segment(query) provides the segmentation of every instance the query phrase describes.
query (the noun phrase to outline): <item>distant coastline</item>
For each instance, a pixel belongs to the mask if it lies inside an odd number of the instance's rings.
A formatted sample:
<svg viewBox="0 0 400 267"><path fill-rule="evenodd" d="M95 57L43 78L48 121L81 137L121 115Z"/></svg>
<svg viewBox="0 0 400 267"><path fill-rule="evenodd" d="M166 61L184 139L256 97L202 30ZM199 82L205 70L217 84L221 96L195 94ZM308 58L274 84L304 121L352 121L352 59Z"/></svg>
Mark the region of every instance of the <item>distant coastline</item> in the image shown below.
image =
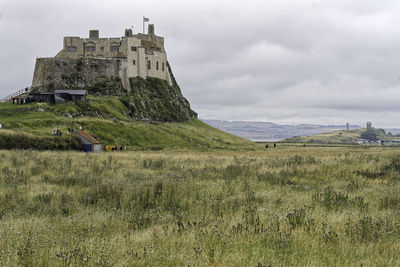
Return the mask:
<svg viewBox="0 0 400 267"><path fill-rule="evenodd" d="M346 125L324 125L310 124L288 125L281 125L269 122L259 122L237 121L210 120L200 119L204 122L216 128L248 139L255 142L275 142L296 136L304 136L346 129ZM349 129L358 129L362 126L354 125L349 125Z"/></svg>
<svg viewBox="0 0 400 267"><path fill-rule="evenodd" d="M306 136L329 132L341 130L346 130L346 125L327 125L309 124L287 125L281 125L269 122L260 122L238 121L210 120L200 119L204 122L216 128L248 139L255 142L276 142L296 136ZM390 132L393 134L400 134L400 129L394 128L385 128L386 133ZM349 130L358 129L362 128L360 125L349 125Z"/></svg>

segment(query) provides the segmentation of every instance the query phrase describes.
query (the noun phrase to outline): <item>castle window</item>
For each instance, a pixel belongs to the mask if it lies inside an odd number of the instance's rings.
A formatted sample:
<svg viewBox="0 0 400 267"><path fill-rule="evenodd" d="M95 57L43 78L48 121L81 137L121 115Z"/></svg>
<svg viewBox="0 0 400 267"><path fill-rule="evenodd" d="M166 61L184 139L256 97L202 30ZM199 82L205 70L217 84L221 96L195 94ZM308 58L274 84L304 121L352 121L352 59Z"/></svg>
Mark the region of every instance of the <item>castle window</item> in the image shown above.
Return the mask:
<svg viewBox="0 0 400 267"><path fill-rule="evenodd" d="M153 51L151 49L147 48L145 48L145 53L149 55L154 55Z"/></svg>
<svg viewBox="0 0 400 267"><path fill-rule="evenodd" d="M162 71L164 71L164 63L162 63Z"/></svg>
<svg viewBox="0 0 400 267"><path fill-rule="evenodd" d="M104 51L104 47L101 47L101 50Z"/></svg>
<svg viewBox="0 0 400 267"><path fill-rule="evenodd" d="M148 60L147 65L148 70L152 69L151 68L151 62L152 61Z"/></svg>
<svg viewBox="0 0 400 267"><path fill-rule="evenodd" d="M76 52L77 48L76 46L67 46L67 52Z"/></svg>
<svg viewBox="0 0 400 267"><path fill-rule="evenodd" d="M157 60L156 65L156 70L159 70L159 62Z"/></svg>
<svg viewBox="0 0 400 267"><path fill-rule="evenodd" d="M118 52L119 50L119 46L111 46L110 49L111 52Z"/></svg>
<svg viewBox="0 0 400 267"><path fill-rule="evenodd" d="M133 60L133 65L136 65L136 60Z"/></svg>
<svg viewBox="0 0 400 267"><path fill-rule="evenodd" d="M86 46L85 49L86 52L92 52L96 51L96 47L94 46Z"/></svg>
<svg viewBox="0 0 400 267"><path fill-rule="evenodd" d="M132 46L131 49L131 51L137 51L137 47Z"/></svg>

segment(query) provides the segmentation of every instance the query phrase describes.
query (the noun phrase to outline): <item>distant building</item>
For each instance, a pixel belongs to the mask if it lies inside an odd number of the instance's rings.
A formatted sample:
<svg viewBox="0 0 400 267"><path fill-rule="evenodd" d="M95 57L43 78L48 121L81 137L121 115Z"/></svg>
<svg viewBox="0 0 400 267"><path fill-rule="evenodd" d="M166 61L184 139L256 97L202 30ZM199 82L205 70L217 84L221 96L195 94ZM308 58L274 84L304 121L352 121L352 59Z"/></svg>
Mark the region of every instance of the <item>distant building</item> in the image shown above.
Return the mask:
<svg viewBox="0 0 400 267"><path fill-rule="evenodd" d="M372 129L372 123L371 122L367 122L366 125L366 129Z"/></svg>

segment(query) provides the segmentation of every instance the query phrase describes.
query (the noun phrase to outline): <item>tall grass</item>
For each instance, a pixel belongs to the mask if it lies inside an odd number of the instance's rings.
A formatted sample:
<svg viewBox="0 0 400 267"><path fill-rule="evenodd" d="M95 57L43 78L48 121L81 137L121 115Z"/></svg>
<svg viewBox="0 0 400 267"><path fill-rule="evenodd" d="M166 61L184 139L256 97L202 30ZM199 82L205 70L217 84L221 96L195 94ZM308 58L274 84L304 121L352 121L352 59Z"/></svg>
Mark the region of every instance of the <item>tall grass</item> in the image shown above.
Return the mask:
<svg viewBox="0 0 400 267"><path fill-rule="evenodd" d="M92 154L73 152L0 151L0 265L201 265L267 266L298 265L398 265L400 261L400 220L399 205L400 150L385 148L358 149L354 148L314 148L292 147L272 150L239 152L228 151L210 152L131 152Z"/></svg>

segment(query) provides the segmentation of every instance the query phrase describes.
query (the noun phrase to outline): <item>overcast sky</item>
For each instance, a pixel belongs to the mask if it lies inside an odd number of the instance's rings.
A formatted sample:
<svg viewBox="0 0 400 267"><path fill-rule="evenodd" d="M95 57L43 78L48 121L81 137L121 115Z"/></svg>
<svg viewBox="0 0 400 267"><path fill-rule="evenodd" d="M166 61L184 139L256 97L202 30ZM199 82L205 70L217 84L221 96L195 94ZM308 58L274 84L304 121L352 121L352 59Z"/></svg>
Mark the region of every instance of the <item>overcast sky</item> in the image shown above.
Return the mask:
<svg viewBox="0 0 400 267"><path fill-rule="evenodd" d="M62 47L64 36L76 36L87 37L89 29L100 29L100 37L121 37L124 33L124 29L133 26L134 32L142 32L142 16L148 17L155 26L156 34L165 37L166 50L174 73L184 95L201 118L208 119L266 121L284 124L314 123L323 124L364 124L367 120L380 127L400 127L400 2L392 0L249 0L245 1L225 0L145 0L141 1L127 0L70 0L66 1L50 0L0 0L0 97L31 84L36 57L53 57Z"/></svg>

